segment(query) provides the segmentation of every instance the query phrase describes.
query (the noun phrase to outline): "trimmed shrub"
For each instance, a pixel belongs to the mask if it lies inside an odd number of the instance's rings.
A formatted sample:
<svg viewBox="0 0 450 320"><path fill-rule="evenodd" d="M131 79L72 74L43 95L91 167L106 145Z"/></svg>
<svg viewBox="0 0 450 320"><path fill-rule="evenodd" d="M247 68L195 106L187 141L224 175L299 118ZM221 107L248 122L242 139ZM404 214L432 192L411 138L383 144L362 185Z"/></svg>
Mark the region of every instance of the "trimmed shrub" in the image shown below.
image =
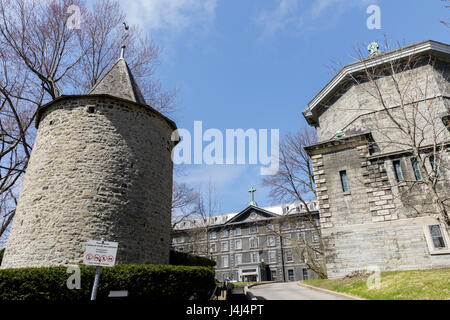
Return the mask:
<svg viewBox="0 0 450 320"><path fill-rule="evenodd" d="M203 257L197 256L192 254L173 251L170 251L170 255L169 262L170 265L195 266L215 267L216 263L216 262L210 259Z"/></svg>
<svg viewBox="0 0 450 320"><path fill-rule="evenodd" d="M107 300L110 290L128 290L128 299L135 300L187 300L192 296L200 300L207 300L211 294L215 285L213 268L201 267L157 265L118 265L112 268L102 268L97 296L97 300ZM18 300L23 301L89 301L90 297L96 268L88 266L79 266L81 273L81 289L68 289L67 282L71 274L67 273L67 267L50 267L7 269L0 270L0 301Z"/></svg>

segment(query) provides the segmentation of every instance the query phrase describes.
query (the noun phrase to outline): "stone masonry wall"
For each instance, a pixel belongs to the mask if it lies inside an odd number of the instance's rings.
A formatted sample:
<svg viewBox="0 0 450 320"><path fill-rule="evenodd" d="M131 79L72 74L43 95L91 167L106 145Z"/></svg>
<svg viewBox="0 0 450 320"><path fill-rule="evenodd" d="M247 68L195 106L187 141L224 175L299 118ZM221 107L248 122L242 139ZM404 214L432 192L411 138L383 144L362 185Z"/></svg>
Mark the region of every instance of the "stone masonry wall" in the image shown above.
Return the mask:
<svg viewBox="0 0 450 320"><path fill-rule="evenodd" d="M319 202L322 231L325 242L328 274L330 278L342 277L353 271L373 267L383 270L400 270L438 268L450 266L450 251L445 254L430 255L424 229L429 225L438 223L433 215L434 211L427 193L418 186L412 188L405 185L398 185L394 176L392 161L389 157L381 158L370 158L368 144L363 141L349 143L320 150L312 158ZM412 180L414 175L409 156L403 157L399 154L396 159L401 159L402 169L406 179ZM339 174L341 170L346 170L350 191L343 192ZM450 173L443 169L442 173L445 177ZM445 158L449 157L450 153L446 152ZM446 185L445 179L441 184ZM415 205L418 210L414 210Z"/></svg>
<svg viewBox="0 0 450 320"><path fill-rule="evenodd" d="M391 222L383 222L330 229L323 234L327 249L326 253L328 278L340 278L356 270L378 270L382 271L397 270L418 270L438 268L448 268L450 264L450 254L431 255L428 249L425 235L424 226L437 223L430 217L418 217L420 218L403 219Z"/></svg>
<svg viewBox="0 0 450 320"><path fill-rule="evenodd" d="M172 130L167 122L144 107L110 98L95 96L81 96L70 100L64 99L47 107L41 117L32 154L24 180L11 233L1 268L8 268L77 264L82 261L86 240L104 238L108 241L119 241L117 264L167 264L169 259L172 185L171 136Z"/></svg>

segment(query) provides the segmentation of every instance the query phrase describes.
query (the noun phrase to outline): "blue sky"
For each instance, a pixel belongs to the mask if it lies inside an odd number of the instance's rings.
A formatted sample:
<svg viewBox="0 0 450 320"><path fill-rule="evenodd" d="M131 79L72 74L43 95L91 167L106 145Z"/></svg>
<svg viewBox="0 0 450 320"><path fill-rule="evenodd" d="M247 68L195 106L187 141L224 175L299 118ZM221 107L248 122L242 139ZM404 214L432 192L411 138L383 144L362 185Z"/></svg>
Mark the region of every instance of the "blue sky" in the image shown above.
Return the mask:
<svg viewBox="0 0 450 320"><path fill-rule="evenodd" d="M166 87L180 87L178 102L180 110L174 117L178 126L192 131L195 119L203 121L204 130L209 128L226 129L280 129L280 134L296 131L307 125L300 112L332 77L335 73L329 68L335 60L345 64L353 61L350 56L354 47L374 41L382 41L385 35L394 41L409 44L425 40L434 40L449 43L450 30L438 22L449 16L450 10L444 9L441 0L209 0L121 0L130 24L137 24L163 47L159 75ZM257 187L256 200L261 207L275 204L261 184L262 177L258 165L234 166L192 166L186 166L185 175L175 179L196 185L212 181L215 185L222 212L240 211L250 202L249 185ZM381 8L381 30L369 30L365 24L370 15L365 11L373 3Z"/></svg>

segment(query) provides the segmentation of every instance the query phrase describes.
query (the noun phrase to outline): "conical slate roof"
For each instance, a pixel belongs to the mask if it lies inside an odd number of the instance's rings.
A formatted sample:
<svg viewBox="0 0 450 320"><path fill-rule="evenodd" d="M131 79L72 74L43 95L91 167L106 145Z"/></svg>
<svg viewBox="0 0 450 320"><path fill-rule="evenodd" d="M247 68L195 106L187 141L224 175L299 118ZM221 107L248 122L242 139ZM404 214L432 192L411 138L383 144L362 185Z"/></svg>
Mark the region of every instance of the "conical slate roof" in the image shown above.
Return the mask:
<svg viewBox="0 0 450 320"><path fill-rule="evenodd" d="M87 94L106 94L143 104L147 104L126 62L123 58L119 58L109 70L100 79L91 89Z"/></svg>

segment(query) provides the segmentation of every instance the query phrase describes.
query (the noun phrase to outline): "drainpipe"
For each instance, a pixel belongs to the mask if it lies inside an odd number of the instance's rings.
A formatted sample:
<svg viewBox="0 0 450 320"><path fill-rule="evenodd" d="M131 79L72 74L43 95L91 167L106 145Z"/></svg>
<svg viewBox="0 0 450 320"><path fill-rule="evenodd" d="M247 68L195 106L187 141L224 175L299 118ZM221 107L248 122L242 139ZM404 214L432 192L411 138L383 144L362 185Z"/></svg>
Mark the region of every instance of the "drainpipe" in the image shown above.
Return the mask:
<svg viewBox="0 0 450 320"><path fill-rule="evenodd" d="M286 282L285 271L284 259L283 244L283 240L281 236L281 235L279 236L280 240L281 255L282 269L283 281Z"/></svg>

